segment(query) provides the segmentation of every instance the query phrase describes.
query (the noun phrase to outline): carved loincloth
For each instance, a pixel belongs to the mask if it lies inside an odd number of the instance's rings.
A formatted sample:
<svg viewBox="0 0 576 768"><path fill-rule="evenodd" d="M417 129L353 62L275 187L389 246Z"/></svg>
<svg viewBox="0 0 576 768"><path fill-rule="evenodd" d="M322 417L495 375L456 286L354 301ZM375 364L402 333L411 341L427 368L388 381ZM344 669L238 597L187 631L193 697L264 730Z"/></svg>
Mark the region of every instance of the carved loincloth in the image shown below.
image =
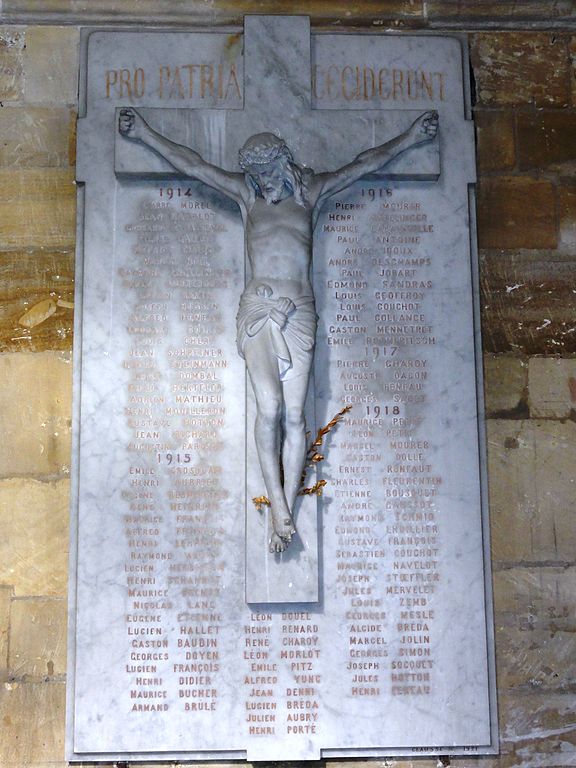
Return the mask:
<svg viewBox="0 0 576 768"><path fill-rule="evenodd" d="M252 338L261 334L267 335L271 352L278 360L279 377L283 381L308 372L311 365L316 332L317 318L313 296L309 295L296 298L281 297L275 298L270 287L266 285L260 285L244 292L241 298L237 318L237 345L239 354L243 359L246 343Z"/></svg>

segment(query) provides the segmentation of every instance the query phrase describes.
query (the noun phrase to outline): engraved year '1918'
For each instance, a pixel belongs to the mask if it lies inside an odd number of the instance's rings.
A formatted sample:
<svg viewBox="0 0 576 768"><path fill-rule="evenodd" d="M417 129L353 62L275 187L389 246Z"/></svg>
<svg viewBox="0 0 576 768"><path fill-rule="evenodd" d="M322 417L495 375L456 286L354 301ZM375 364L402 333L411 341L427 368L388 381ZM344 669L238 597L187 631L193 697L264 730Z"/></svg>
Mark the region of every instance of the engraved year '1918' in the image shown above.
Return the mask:
<svg viewBox="0 0 576 768"><path fill-rule="evenodd" d="M386 405L382 406L378 405L366 405L366 415L369 417L373 417L377 418L381 416L394 415L400 415L400 406L390 406Z"/></svg>

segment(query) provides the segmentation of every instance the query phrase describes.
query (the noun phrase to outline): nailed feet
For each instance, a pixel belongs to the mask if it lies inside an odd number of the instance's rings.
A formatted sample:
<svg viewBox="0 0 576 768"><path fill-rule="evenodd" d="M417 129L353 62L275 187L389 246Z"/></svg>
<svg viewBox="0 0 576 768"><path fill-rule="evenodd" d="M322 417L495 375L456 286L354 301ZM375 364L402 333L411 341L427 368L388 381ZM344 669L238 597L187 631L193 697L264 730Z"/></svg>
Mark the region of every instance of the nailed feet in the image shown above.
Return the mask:
<svg viewBox="0 0 576 768"><path fill-rule="evenodd" d="M279 513L275 512L273 505L271 509L273 532L270 539L269 551L272 553L280 553L285 551L289 545L296 531L293 520L290 514L285 511Z"/></svg>

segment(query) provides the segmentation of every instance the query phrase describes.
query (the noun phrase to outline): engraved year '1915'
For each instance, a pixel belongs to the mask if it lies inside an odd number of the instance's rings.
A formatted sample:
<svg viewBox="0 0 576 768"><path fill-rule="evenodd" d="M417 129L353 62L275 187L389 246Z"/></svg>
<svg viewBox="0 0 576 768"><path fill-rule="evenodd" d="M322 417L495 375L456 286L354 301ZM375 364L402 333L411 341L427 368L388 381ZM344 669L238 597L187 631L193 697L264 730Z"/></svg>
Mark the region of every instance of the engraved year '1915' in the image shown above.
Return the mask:
<svg viewBox="0 0 576 768"><path fill-rule="evenodd" d="M168 465L173 464L186 464L190 463L192 459L192 455L189 453L157 453L157 461L159 465L163 463Z"/></svg>

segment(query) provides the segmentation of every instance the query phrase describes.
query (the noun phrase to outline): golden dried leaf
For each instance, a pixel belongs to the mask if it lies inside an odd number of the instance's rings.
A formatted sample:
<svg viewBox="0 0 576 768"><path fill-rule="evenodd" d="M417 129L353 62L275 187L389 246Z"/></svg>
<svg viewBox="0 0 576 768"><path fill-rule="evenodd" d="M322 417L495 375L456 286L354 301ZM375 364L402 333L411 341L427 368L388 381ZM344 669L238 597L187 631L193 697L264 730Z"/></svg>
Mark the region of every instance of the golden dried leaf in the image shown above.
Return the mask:
<svg viewBox="0 0 576 768"><path fill-rule="evenodd" d="M314 495L318 496L322 495L323 489L326 485L328 481L322 479L310 487L304 488L299 491L299 495Z"/></svg>
<svg viewBox="0 0 576 768"><path fill-rule="evenodd" d="M255 505L255 506L258 511L262 511L263 506L271 506L271 503L267 496L261 495L262 496L253 497L252 501Z"/></svg>
<svg viewBox="0 0 576 768"><path fill-rule="evenodd" d="M35 327L45 321L56 312L57 307L56 302L51 299L46 299L36 304L23 315L18 320L19 325L29 328Z"/></svg>

